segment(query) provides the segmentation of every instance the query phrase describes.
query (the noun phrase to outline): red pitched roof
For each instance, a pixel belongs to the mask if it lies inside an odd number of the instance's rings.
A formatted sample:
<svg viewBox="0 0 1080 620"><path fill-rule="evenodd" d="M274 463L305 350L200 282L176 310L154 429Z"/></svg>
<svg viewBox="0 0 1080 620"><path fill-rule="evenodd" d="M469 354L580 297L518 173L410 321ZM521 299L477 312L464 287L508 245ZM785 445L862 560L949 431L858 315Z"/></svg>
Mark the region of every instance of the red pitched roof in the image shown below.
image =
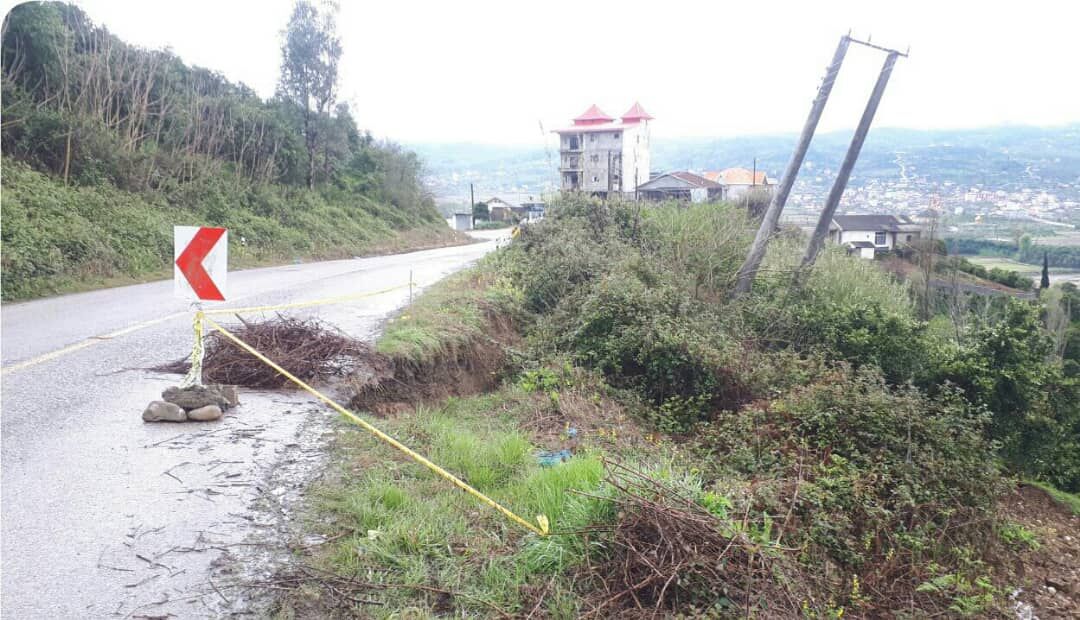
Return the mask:
<svg viewBox="0 0 1080 620"><path fill-rule="evenodd" d="M608 116L593 103L585 112L573 119L574 125L585 125L611 122L615 118Z"/></svg>
<svg viewBox="0 0 1080 620"><path fill-rule="evenodd" d="M631 108L621 116L621 120L626 123L638 122L642 120L651 120L655 118L647 113L641 105L636 101Z"/></svg>

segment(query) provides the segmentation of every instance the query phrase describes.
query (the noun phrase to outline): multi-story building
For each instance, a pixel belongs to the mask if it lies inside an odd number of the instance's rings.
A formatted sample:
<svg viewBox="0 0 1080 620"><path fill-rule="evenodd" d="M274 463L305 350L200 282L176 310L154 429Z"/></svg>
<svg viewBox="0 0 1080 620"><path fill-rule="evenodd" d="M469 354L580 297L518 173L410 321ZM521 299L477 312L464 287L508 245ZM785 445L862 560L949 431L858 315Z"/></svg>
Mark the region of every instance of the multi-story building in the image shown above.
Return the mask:
<svg viewBox="0 0 1080 620"><path fill-rule="evenodd" d="M618 121L604 113L595 105L590 106L583 114L575 118L571 127L555 130L560 137L560 166L561 188L565 191L580 191L604 197L621 194L633 196L638 186L650 179L649 122L653 118L636 102Z"/></svg>

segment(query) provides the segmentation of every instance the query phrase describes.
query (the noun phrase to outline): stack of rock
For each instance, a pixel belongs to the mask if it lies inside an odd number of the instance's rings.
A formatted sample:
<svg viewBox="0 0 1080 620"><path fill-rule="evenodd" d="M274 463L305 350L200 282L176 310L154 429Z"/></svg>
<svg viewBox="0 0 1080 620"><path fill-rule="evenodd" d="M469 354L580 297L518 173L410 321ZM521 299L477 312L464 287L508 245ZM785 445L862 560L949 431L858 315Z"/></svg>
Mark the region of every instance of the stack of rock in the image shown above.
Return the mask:
<svg viewBox="0 0 1080 620"><path fill-rule="evenodd" d="M194 385L185 388L173 387L167 388L162 394L162 400L151 402L143 413L143 421L152 422L166 421L171 422L196 421L211 421L221 418L224 411L239 404L237 387L229 385Z"/></svg>

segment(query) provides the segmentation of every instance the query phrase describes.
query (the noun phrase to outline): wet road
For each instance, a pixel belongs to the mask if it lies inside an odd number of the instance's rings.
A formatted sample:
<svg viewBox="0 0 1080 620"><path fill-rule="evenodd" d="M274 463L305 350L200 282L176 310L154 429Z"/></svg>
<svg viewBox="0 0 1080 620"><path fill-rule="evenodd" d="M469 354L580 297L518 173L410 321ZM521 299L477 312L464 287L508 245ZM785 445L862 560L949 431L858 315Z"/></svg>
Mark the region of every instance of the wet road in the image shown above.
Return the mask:
<svg viewBox="0 0 1080 620"><path fill-rule="evenodd" d="M8 305L2 309L2 428L2 520L0 614L5 618L213 617L246 609L242 594L219 583L230 561L265 543L284 535L305 487L320 470L323 440L334 431L331 414L307 397L289 393L242 391L240 406L215 423L144 424L141 410L178 378L145 369L187 355L191 346L191 316L185 303L173 299L171 280ZM260 269L230 273L228 306L287 303L387 288L408 282L410 269L416 282L426 285L467 265L496 247L490 232L483 243L397 255ZM371 338L384 318L407 302L407 289L342 304L289 312L294 315L321 317L357 337Z"/></svg>

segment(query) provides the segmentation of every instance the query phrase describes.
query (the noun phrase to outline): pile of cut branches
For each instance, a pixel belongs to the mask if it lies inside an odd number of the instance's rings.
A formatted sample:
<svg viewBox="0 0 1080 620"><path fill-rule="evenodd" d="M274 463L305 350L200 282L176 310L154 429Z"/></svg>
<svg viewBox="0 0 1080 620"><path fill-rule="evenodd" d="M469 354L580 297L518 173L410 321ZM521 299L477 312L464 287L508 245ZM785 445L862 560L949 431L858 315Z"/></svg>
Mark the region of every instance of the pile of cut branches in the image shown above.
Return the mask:
<svg viewBox="0 0 1080 620"><path fill-rule="evenodd" d="M694 610L698 613L750 613L751 609L771 616L794 617L799 615L802 596L791 591L792 584L786 579L776 579L782 573L786 573L787 551L769 540L768 528L761 528L750 522L749 511L739 520L716 514L671 485L625 465L607 461L607 481L616 492L612 498L617 507L617 517L607 536L605 558L599 563L590 563L585 569L596 591L589 616L602 617L639 613L653 615Z"/></svg>
<svg viewBox="0 0 1080 620"><path fill-rule="evenodd" d="M369 345L351 338L317 319L299 319L279 316L265 321L247 321L237 316L241 324L226 326L229 331L256 350L298 378L307 382L331 377L358 374L376 374L389 368L389 362L373 351ZM252 388L279 388L294 385L288 379L217 331L206 336L203 366L203 381L210 383L229 384ZM163 371L187 372L191 361L183 360L158 368Z"/></svg>

